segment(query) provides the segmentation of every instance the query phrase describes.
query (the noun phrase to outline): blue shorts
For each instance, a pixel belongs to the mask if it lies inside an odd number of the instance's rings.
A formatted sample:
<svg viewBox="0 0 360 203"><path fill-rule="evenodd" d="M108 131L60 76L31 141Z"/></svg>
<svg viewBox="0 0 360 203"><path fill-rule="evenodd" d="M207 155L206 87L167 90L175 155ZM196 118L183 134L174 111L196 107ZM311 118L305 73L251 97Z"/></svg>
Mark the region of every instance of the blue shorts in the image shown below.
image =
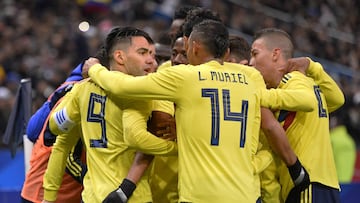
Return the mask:
<svg viewBox="0 0 360 203"><path fill-rule="evenodd" d="M339 189L334 188L323 185L319 183L311 183L309 187L304 191L301 192L295 188L292 189L289 194L286 200L286 203L340 203L340 193Z"/></svg>

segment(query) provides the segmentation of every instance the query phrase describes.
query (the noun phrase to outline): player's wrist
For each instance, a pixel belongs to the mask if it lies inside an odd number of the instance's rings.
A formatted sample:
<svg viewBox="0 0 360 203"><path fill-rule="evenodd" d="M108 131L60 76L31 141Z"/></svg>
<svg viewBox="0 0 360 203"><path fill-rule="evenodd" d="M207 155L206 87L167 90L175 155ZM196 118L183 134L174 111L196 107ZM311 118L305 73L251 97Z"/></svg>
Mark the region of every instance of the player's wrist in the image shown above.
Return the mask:
<svg viewBox="0 0 360 203"><path fill-rule="evenodd" d="M296 162L292 165L287 167L290 174L292 180L295 186L295 187L299 187L301 191L308 187L308 186L310 183L310 178L308 173L301 163L299 159L297 158Z"/></svg>
<svg viewBox="0 0 360 203"><path fill-rule="evenodd" d="M57 195L58 191L56 190L51 190L44 188L44 195L43 200L49 202L55 202L57 198Z"/></svg>
<svg viewBox="0 0 360 203"><path fill-rule="evenodd" d="M136 184L134 183L130 180L125 178L119 187L126 196L128 198L130 197L136 188Z"/></svg>
<svg viewBox="0 0 360 203"><path fill-rule="evenodd" d="M130 180L125 178L121 184L120 184L119 188L114 191L113 191L104 199L103 203L111 203L115 202L120 203L126 203L136 188L136 184L131 181Z"/></svg>
<svg viewBox="0 0 360 203"><path fill-rule="evenodd" d="M292 165L288 166L288 168L290 175L292 179L295 182L296 179L300 178L304 175L301 170L302 170L302 166L298 158L297 158L295 163Z"/></svg>

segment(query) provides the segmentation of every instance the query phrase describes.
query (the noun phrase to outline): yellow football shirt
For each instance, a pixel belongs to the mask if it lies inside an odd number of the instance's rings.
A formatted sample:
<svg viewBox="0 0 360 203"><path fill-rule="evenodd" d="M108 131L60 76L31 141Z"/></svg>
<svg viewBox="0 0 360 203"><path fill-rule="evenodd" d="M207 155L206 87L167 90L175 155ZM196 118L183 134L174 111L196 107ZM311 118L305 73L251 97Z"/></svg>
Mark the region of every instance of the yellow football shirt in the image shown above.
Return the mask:
<svg viewBox="0 0 360 203"><path fill-rule="evenodd" d="M60 151L70 146L68 143L73 139L69 134L64 134L72 129L72 127L80 124L82 128L82 139L86 149L86 158L88 170L84 179L84 190L82 196L84 202L100 202L111 192L117 188L126 176L134 158L135 152L138 150L148 154L160 155L161 154L177 154L177 143L160 139L147 132L146 122L151 111L152 103L150 102L114 97L114 95L105 93L105 91L95 84L88 81L82 81L75 85L71 91L65 95L64 99L55 110L50 119L50 126L58 136L56 142L63 143L62 145L55 144L53 150ZM150 188L147 180L149 174L145 174L137 184L137 188L128 202L148 202L152 201ZM44 188L48 188L57 187L59 178L53 176L57 174L48 170L47 172L49 180L45 180ZM62 156L62 153L58 153L57 156Z"/></svg>
<svg viewBox="0 0 360 203"><path fill-rule="evenodd" d="M297 85L296 81L303 81L303 83L311 85L312 89L308 90L317 97L314 103L315 110L311 112L293 111L279 111L277 114L278 119L282 124L286 132L290 145L309 174L311 182L317 182L333 188L339 188L335 165L332 153L329 131L328 106L323 91L311 78L305 77L300 73L295 71L284 76L279 88L284 89L300 89ZM279 167L280 183L282 186L282 198L286 199L288 194L293 187L294 186L287 168L285 164L281 162ZM340 91L337 96L338 98L342 98L342 92ZM303 102L302 101L299 97L299 102Z"/></svg>

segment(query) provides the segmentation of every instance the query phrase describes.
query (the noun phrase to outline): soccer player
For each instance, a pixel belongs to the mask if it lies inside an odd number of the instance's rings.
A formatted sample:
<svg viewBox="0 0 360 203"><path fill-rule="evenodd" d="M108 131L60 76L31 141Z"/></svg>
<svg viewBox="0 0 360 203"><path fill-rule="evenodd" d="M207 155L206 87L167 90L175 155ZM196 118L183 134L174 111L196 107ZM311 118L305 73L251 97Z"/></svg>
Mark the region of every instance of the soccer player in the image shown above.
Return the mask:
<svg viewBox="0 0 360 203"><path fill-rule="evenodd" d="M259 72L246 66L232 63L223 63L223 58L228 47L228 31L222 23L210 20L206 20L194 26L192 31L185 43L187 50L187 55L190 65L180 65L150 74L145 77L132 77L119 73L111 73L104 67L100 65L97 59L91 58L86 61L86 67L83 74L90 68L88 72L93 81L105 89L115 94L132 98L155 99L161 99L173 101L176 106L175 116L176 120L177 137L179 148L179 202L236 202L240 200L247 202L255 202L257 197L253 183L254 179L252 159L256 151L260 125L260 103L266 107L281 108L295 108L283 98L290 93L286 91L266 91L264 82ZM312 110L313 108L303 105L304 110Z"/></svg>
<svg viewBox="0 0 360 203"><path fill-rule="evenodd" d="M257 187L258 194L259 198L258 201L261 201L261 196L260 175L265 169L269 170L273 165L272 163L273 159L272 151L269 145L268 139L273 146L275 151L282 148L282 150L277 152L280 154L287 154L287 156L283 158L287 165L293 165L296 161L296 156L289 144L284 130L273 115L269 109L263 108L261 110L261 131L260 133L258 150L254 157L255 175ZM243 37L232 35L234 36L230 36L229 43L229 51L225 58L226 61L231 62L247 65L250 59L251 52L251 48L247 41ZM280 193L280 184L273 184L271 194L269 194L274 203L279 199ZM268 184L264 181L261 181L263 185ZM263 197L265 196L264 191L263 192ZM265 199L267 198L263 198L263 203ZM303 186L305 187L308 182ZM307 181L309 180L307 176Z"/></svg>
<svg viewBox="0 0 360 203"><path fill-rule="evenodd" d="M229 40L229 52L225 57L225 61L235 63L239 63L244 65L248 65L250 58L251 48L248 42L243 38L239 36L234 35L230 35Z"/></svg>
<svg viewBox="0 0 360 203"><path fill-rule="evenodd" d="M171 62L172 66L183 64L188 64L188 63L185 46L184 45L184 37L181 35L174 40L172 48L171 58Z"/></svg>
<svg viewBox="0 0 360 203"><path fill-rule="evenodd" d="M339 182L343 184L347 184L351 183L354 175L356 160L356 145L354 140L348 132L346 124L350 121L350 117L344 107L342 107L330 115L330 132L331 142L333 150L333 154L337 171Z"/></svg>
<svg viewBox="0 0 360 203"><path fill-rule="evenodd" d="M185 20L189 11L193 10L194 9L199 9L201 8L189 5L185 5L181 6L175 10L172 21L167 34L170 38L171 42L173 42L178 38L178 34L182 32L182 27ZM160 69L170 67L172 63L171 60L167 60L161 64L159 62L159 67ZM168 54L170 54L171 50Z"/></svg>
<svg viewBox="0 0 360 203"><path fill-rule="evenodd" d="M341 106L344 102L344 96L340 89L332 79L323 69L321 64L314 62L306 57L304 66L304 58L300 59L301 63L299 61L290 63L288 61L293 55L293 45L288 34L280 29L271 28L267 28L256 33L252 45L252 56L249 63L257 68L263 75L267 88L278 88L286 90L293 89L297 90L306 89L310 92L315 95L317 99L314 103L315 111L308 112L283 110L277 111L276 115L285 130L291 146L309 173L311 184L305 191L301 192L298 187L294 187L294 184L289 175L284 164L280 162L276 162L281 186L281 197L286 203L301 202L339 202L339 188L330 140L329 129L329 112L333 111ZM306 68L306 74L314 78L314 80L297 71L286 74L290 69L288 65L297 66L300 64ZM301 97L294 102L304 102ZM311 88L306 87L304 84L308 84ZM295 93L292 97L298 97Z"/></svg>
<svg viewBox="0 0 360 203"><path fill-rule="evenodd" d="M181 6L175 10L171 24L168 32L170 37L172 41L176 39L177 38L177 34L182 28L182 26L184 22L189 11L190 11L199 7L197 7L189 5L185 5Z"/></svg>
<svg viewBox="0 0 360 203"><path fill-rule="evenodd" d="M21 193L22 201L25 202L41 202L43 199L43 178L52 149L52 145L54 141L51 129L47 128L49 114L58 101L65 93L69 91L74 83L82 79L81 72L82 64L79 64L72 72L65 82L53 93L43 105L31 118L27 127L27 134L30 140L34 142L34 145L32 151L29 170L26 175ZM67 162L66 172L63 177L63 181L59 189L59 194L56 202L62 202L77 203L81 200L82 182L82 174L85 174L86 168L83 158L84 154L81 141L79 141L70 152Z"/></svg>
<svg viewBox="0 0 360 203"><path fill-rule="evenodd" d="M63 166L63 151L67 151L69 147L77 137L64 134L75 130L77 125L81 125L82 133L82 139L86 149L87 173L84 179L84 188L82 196L84 202L109 202L114 201L125 202L135 188L133 180L125 179L133 161L137 150L150 154L177 154L177 144L154 136L147 131L146 122L151 112L152 103L150 102L117 97L113 94L107 93L97 85L87 80L83 80L75 85L71 91L64 97L64 101L59 104L50 118L50 127L56 129L59 135L56 140L44 181L45 194L56 191L60 181L59 172ZM104 47L104 55L108 57L110 67L113 73L119 71L136 76L148 74L152 70L155 63L154 43L147 33L141 30L130 27L117 28L113 29L108 35ZM148 176L145 174L140 180L129 202L152 202L150 189L147 180Z"/></svg>
<svg viewBox="0 0 360 203"><path fill-rule="evenodd" d="M173 40L171 54L170 63L166 62L159 66L159 71L167 68L171 68L171 66L182 64L188 64L184 43L185 39L182 29L184 23L187 24L187 30L191 30L194 23L198 23L206 19L215 19L220 22L221 20L219 15L207 9L188 6L184 6L175 11L173 22L171 25L169 33ZM178 158L173 156L155 156L153 163L152 172L150 181L152 192L154 202L178 202L179 197L178 192ZM152 112L152 118L159 118L154 120L159 120L162 118L174 118L175 106L173 102L163 100L158 102L160 109ZM196 10L196 12L189 12L192 10ZM164 108L168 110L166 114Z"/></svg>

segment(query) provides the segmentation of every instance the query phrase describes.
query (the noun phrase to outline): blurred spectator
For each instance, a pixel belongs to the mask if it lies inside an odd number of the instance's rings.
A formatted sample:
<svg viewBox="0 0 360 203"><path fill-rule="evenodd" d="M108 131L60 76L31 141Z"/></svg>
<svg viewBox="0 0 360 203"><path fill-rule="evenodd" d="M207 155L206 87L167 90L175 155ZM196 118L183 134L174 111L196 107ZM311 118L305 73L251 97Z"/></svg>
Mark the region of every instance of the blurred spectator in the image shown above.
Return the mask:
<svg viewBox="0 0 360 203"><path fill-rule="evenodd" d="M354 169L356 158L356 147L355 143L353 139L349 134L345 124L349 122L349 118L344 109L345 108L341 108L331 114L330 119L330 131L331 141L338 177L340 183L351 183L354 173Z"/></svg>
<svg viewBox="0 0 360 203"><path fill-rule="evenodd" d="M1 119L0 126L0 136L1 136L5 133L8 121L8 119L10 115L13 103L14 103L14 96L8 88L4 87L0 87L0 121Z"/></svg>

